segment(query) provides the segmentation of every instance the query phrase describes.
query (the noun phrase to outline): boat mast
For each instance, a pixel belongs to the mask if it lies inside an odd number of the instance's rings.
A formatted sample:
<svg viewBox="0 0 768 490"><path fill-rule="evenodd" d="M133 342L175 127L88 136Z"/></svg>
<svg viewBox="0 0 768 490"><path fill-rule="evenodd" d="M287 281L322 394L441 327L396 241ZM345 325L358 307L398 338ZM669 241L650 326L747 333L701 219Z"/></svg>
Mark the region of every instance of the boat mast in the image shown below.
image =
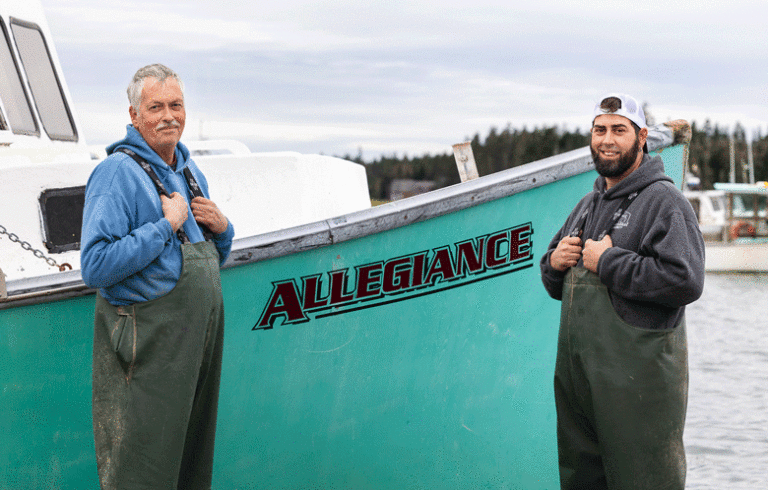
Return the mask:
<svg viewBox="0 0 768 490"><path fill-rule="evenodd" d="M755 182L754 166L754 162L752 146L752 134L747 141L747 153L749 176L749 180L750 184L754 184Z"/></svg>
<svg viewBox="0 0 768 490"><path fill-rule="evenodd" d="M735 183L735 158L734 137L733 133L729 133L729 154L730 164L729 183Z"/></svg>

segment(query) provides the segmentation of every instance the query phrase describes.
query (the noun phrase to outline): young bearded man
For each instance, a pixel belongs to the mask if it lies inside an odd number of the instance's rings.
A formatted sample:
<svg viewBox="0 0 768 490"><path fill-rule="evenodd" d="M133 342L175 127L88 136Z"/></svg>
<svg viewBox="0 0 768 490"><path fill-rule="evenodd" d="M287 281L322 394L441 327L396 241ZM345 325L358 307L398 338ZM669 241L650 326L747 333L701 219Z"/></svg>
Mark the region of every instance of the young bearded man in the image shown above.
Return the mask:
<svg viewBox="0 0 768 490"><path fill-rule="evenodd" d="M579 202L551 243L541 261L542 280L549 295L562 302L555 379L558 445L561 489L684 489L686 469L683 433L687 402L688 378L685 306L701 296L704 279L704 246L697 220L689 203L665 174L661 157L649 155L645 144L648 132L642 108L632 96L611 93L594 106L591 149L598 176L592 191Z"/></svg>

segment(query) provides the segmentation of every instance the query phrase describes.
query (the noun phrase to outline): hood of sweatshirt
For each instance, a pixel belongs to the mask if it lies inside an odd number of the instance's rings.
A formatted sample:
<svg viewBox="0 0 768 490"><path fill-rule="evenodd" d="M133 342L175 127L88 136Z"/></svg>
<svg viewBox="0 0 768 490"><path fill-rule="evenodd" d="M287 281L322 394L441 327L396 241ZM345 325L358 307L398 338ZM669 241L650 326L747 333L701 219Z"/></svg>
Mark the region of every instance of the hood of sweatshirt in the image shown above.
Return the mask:
<svg viewBox="0 0 768 490"><path fill-rule="evenodd" d="M126 128L126 136L122 139L108 146L105 150L109 156L120 148L126 148L131 150L151 164L160 177L175 170L166 164L154 150L150 148L139 132L133 125L129 124ZM180 172L187 166L190 155L188 148L180 142L176 146L175 152L176 156L176 162L175 171Z"/></svg>

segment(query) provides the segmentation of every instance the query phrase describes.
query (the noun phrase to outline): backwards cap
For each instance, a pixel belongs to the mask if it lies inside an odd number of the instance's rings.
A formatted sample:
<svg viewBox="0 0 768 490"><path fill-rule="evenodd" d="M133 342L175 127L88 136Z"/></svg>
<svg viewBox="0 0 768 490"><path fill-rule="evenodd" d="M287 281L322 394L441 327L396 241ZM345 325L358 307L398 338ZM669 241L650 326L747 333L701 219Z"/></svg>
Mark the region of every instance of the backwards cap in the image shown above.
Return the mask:
<svg viewBox="0 0 768 490"><path fill-rule="evenodd" d="M646 128L646 121L644 112L641 105L631 95L614 93L606 95L595 105L594 111L593 120L601 115L608 114L613 114L625 117L641 128ZM618 99L618 104L605 104L606 100L611 98ZM608 108L600 108L604 105Z"/></svg>

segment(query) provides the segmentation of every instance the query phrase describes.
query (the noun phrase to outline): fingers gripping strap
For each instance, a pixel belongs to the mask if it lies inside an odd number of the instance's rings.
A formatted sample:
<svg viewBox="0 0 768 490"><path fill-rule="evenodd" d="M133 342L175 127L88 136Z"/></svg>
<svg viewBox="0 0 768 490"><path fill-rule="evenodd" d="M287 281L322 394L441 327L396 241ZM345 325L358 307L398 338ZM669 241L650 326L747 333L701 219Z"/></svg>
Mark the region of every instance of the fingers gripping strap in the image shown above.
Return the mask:
<svg viewBox="0 0 768 490"><path fill-rule="evenodd" d="M197 182L189 168L190 167L185 167L182 171L184 175L187 182L188 187L193 197L205 197L202 192ZM208 227L202 224L198 223L203 233L205 240L210 240L213 238L213 234Z"/></svg>
<svg viewBox="0 0 768 490"><path fill-rule="evenodd" d="M156 189L160 195L170 198L170 195L165 187L149 163L137 154L131 150L126 148L118 148L117 150L130 156L147 174L154 184ZM179 239L183 243L188 243L189 239L183 229L179 228L176 233Z"/></svg>

